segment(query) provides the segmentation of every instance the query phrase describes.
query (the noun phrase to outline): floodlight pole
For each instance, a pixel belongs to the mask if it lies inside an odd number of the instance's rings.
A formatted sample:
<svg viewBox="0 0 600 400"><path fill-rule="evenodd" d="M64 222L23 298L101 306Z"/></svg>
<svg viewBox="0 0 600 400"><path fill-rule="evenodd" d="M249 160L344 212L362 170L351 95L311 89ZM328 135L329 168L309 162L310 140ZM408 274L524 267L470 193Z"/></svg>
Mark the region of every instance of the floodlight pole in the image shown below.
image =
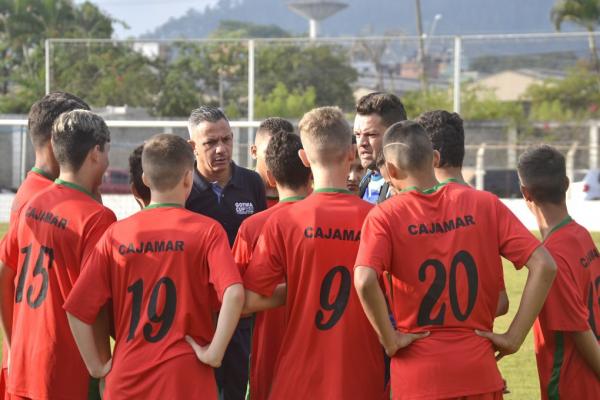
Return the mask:
<svg viewBox="0 0 600 400"><path fill-rule="evenodd" d="M50 91L50 39L46 39L45 42L45 94L48 94Z"/></svg>
<svg viewBox="0 0 600 400"><path fill-rule="evenodd" d="M249 122L254 122L254 111L255 89L255 41L251 39L252 40L248 40L248 113L247 117ZM252 127L248 127L247 136L247 141L248 149L247 154L248 160L247 165L250 169L252 162L250 155L250 149L254 141L254 130Z"/></svg>
<svg viewBox="0 0 600 400"><path fill-rule="evenodd" d="M318 32L318 21L315 19L309 19L309 37L311 40L315 40L317 38Z"/></svg>
<svg viewBox="0 0 600 400"><path fill-rule="evenodd" d="M589 147L589 168L594 169L598 168L599 129L598 121L592 121L590 128Z"/></svg>
<svg viewBox="0 0 600 400"><path fill-rule="evenodd" d="M461 69L462 59L461 61L462 53L462 39L459 35L454 38L454 66L453 99L453 111L460 114L461 110Z"/></svg>

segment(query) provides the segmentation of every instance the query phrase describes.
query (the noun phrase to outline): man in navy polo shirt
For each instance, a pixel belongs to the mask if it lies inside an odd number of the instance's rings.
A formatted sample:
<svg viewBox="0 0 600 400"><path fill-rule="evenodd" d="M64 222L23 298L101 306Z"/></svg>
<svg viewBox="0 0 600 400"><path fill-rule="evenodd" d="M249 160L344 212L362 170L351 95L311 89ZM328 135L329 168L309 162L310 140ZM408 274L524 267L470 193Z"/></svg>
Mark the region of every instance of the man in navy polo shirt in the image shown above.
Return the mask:
<svg viewBox="0 0 600 400"><path fill-rule="evenodd" d="M236 165L232 160L233 134L227 118L222 111L213 107L203 106L192 111L188 123L190 142L196 157L196 166L193 187L185 208L212 218L221 223L227 233L230 245L232 246L241 222L251 215L266 209L265 187L259 175L255 172ZM248 376L251 329L250 318L242 318L229 345L221 367L216 371L216 375L220 399L229 400L241 400L245 398Z"/></svg>

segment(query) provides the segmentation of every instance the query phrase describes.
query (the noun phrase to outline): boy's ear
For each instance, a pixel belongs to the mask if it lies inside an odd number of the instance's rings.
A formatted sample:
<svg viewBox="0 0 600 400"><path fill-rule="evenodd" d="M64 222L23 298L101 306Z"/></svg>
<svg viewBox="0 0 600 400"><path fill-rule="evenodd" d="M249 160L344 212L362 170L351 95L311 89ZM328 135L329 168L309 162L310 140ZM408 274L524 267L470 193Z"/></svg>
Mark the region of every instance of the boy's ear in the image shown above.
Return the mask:
<svg viewBox="0 0 600 400"><path fill-rule="evenodd" d="M385 167L390 178L390 179L394 179L399 180L406 178L406 174L398 168L392 163L388 161L385 161Z"/></svg>
<svg viewBox="0 0 600 400"><path fill-rule="evenodd" d="M440 164L441 156L438 150L434 150L433 153L433 167L436 168L440 168Z"/></svg>
<svg viewBox="0 0 600 400"><path fill-rule="evenodd" d="M257 148L256 144L252 144L250 147L250 154L253 160L256 160L257 158Z"/></svg>
<svg viewBox="0 0 600 400"><path fill-rule="evenodd" d="M187 189L192 187L193 185L193 170L186 170L183 180L184 184L184 187Z"/></svg>
<svg viewBox="0 0 600 400"><path fill-rule="evenodd" d="M267 177L267 184L271 187L276 187L276 180L271 170L267 169L266 171Z"/></svg>
<svg viewBox="0 0 600 400"><path fill-rule="evenodd" d="M306 153L304 149L300 149L299 151L298 149L298 154L302 162L305 167L309 168L311 167L310 162Z"/></svg>
<svg viewBox="0 0 600 400"><path fill-rule="evenodd" d="M528 202L533 202L533 199L529 190L525 186L521 185L520 186L520 190L523 196L524 200L525 200Z"/></svg>
<svg viewBox="0 0 600 400"><path fill-rule="evenodd" d="M141 175L142 181L146 186L150 187L148 178L147 177L145 173L143 171L142 173L142 177Z"/></svg>
<svg viewBox="0 0 600 400"><path fill-rule="evenodd" d="M357 146L354 145L350 146L348 154L348 161L351 163L355 160L357 151L356 152L356 147Z"/></svg>

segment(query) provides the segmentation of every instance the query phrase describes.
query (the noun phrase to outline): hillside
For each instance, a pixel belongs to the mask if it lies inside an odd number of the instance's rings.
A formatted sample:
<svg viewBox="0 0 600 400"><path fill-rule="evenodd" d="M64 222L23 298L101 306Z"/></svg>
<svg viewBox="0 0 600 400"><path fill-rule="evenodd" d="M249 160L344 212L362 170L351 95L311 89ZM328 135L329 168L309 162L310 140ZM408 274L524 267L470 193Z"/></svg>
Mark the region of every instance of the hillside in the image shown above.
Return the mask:
<svg viewBox="0 0 600 400"><path fill-rule="evenodd" d="M459 34L525 32L552 32L553 28L548 15L555 0L503 0L422 0L422 8L424 31L428 31L434 16L441 13L443 17L436 28L436 34ZM304 34L307 30L307 22L287 9L287 0L220 0L216 6L201 10L190 9L186 15L169 21L144 37L155 38L199 38L204 37L217 28L220 20L236 20L264 24L275 24L295 34ZM350 6L321 24L321 36L352 36L367 32L375 34L390 31L415 34L415 20L414 0L345 0Z"/></svg>

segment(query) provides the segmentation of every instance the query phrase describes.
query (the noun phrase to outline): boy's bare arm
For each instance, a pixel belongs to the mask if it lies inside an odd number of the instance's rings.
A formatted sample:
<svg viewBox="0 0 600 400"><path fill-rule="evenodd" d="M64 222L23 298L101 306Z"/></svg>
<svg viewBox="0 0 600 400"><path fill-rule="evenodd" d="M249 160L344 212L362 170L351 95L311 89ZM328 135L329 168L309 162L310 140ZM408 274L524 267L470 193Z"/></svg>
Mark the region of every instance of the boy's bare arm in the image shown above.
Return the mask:
<svg viewBox="0 0 600 400"><path fill-rule="evenodd" d="M219 315L216 330L212 342L205 346L200 346L191 336L186 336L186 341L191 345L200 361L212 367L216 368L220 366L227 347L235 330L239 320L244 302L244 289L242 284L234 284L226 289L223 296L223 303Z"/></svg>
<svg viewBox="0 0 600 400"><path fill-rule="evenodd" d="M529 271L527 280L517 312L507 332L500 334L489 332L476 331L479 335L490 339L494 344L498 353L497 358L498 360L506 355L512 354L518 351L525 339L544 303L557 271L556 265L552 257L544 247L540 246L534 252L526 264Z"/></svg>
<svg viewBox="0 0 600 400"><path fill-rule="evenodd" d="M429 332L413 333L404 334L395 330L392 325L389 316L384 295L379 285L376 272L372 268L360 266L356 266L354 273L354 284L365 313L378 336L387 354L391 357L400 349L407 346L416 340L428 336Z"/></svg>
<svg viewBox="0 0 600 400"><path fill-rule="evenodd" d="M600 381L600 346L593 331L591 329L583 332L569 332L579 353L593 372Z"/></svg>
<svg viewBox="0 0 600 400"><path fill-rule="evenodd" d="M285 304L287 293L287 286L285 283L277 286L272 296L270 297L263 296L251 290L245 290L245 298L243 312L244 315L282 306Z"/></svg>
<svg viewBox="0 0 600 400"><path fill-rule="evenodd" d="M0 261L0 328L1 328L6 342L9 347L12 334L12 322L15 290L14 283L15 271L10 268Z"/></svg>
<svg viewBox="0 0 600 400"><path fill-rule="evenodd" d="M67 312L68 321L74 338L83 360L91 376L95 378L102 378L110 371L112 363L112 359L103 362L103 350L98 348L96 337L99 333L94 331L94 326L87 324L71 314Z"/></svg>
<svg viewBox="0 0 600 400"><path fill-rule="evenodd" d="M503 291L500 291L498 303L496 312L495 317L498 317L507 314L507 313L509 309L509 301L506 290L501 290Z"/></svg>

